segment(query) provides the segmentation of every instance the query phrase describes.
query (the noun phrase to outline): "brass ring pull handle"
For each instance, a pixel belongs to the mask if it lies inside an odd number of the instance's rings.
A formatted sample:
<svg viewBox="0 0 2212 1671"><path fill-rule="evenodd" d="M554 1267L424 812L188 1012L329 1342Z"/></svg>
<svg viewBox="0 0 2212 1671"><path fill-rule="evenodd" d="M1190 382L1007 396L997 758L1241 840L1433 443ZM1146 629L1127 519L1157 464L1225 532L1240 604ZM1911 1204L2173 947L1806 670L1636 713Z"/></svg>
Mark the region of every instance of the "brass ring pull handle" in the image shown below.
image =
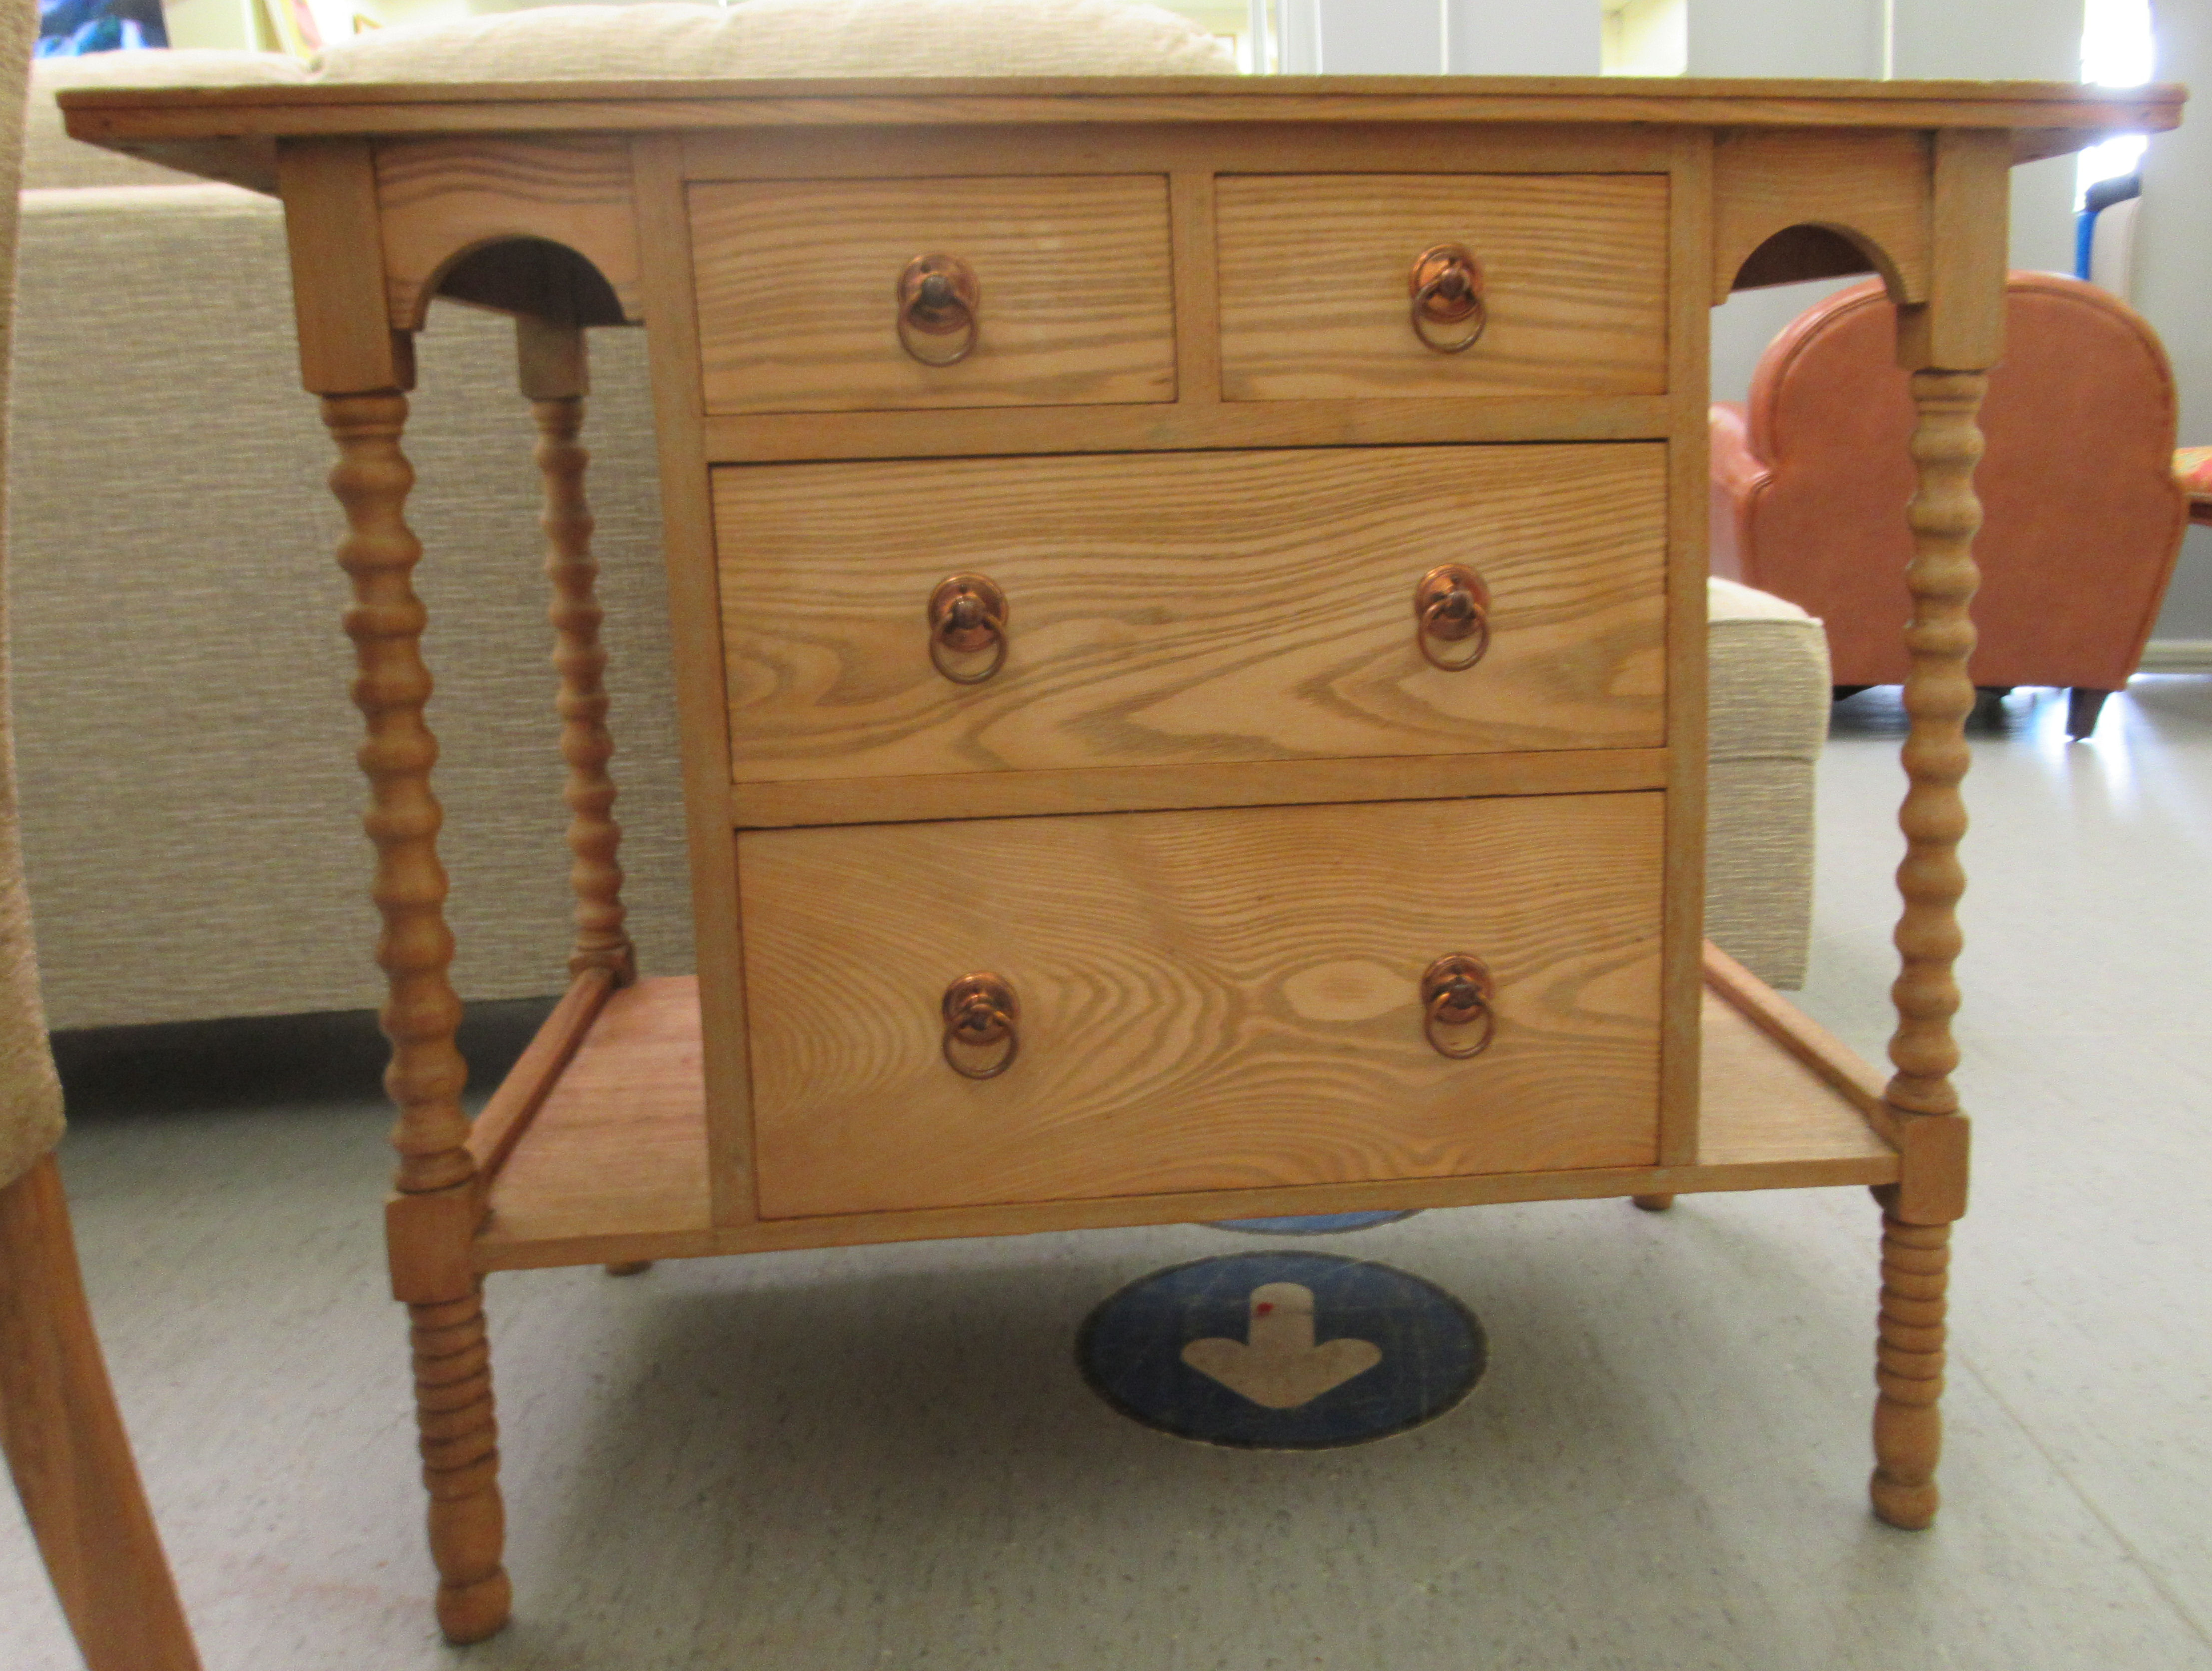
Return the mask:
<svg viewBox="0 0 2212 1671"><path fill-rule="evenodd" d="M1461 1060L1479 1054L1492 1043L1495 1028L1494 983L1486 965L1478 957L1465 953L1447 955L1435 960L1423 974L1420 988L1425 1039L1433 1048L1446 1057ZM1439 1035L1439 1028L1464 1026L1479 1024L1479 1030L1469 1042L1450 1042Z"/></svg>
<svg viewBox="0 0 2212 1671"><path fill-rule="evenodd" d="M1466 671L1482 660L1491 645L1491 592L1480 574L1465 565L1449 564L1431 568L1418 584L1414 601L1419 648L1431 665L1448 673ZM1438 645L1465 645L1468 647L1449 659L1438 652Z"/></svg>
<svg viewBox="0 0 2212 1671"><path fill-rule="evenodd" d="M1003 591L986 577L957 574L942 581L933 591L927 607L932 662L942 677L957 684L976 684L989 679L1003 667L1006 658L1009 605ZM960 671L947 658L973 654L988 650L994 652L988 664L978 671Z"/></svg>
<svg viewBox="0 0 2212 1671"><path fill-rule="evenodd" d="M1409 272L1410 320L1413 331L1425 346L1437 353L1459 353L1472 346L1483 334L1487 320L1482 268L1472 252L1462 245L1437 245L1417 256Z"/></svg>
<svg viewBox="0 0 2212 1671"><path fill-rule="evenodd" d="M942 1050L946 1063L963 1076L978 1080L996 1078L1012 1066L1018 1054L1019 1006L1011 985L995 974L982 972L963 975L947 987L942 1000L944 1024ZM978 1068L966 1065L954 1054L955 1043L974 1048L986 1048L1004 1042L1005 1050L991 1065Z"/></svg>
<svg viewBox="0 0 2212 1671"><path fill-rule="evenodd" d="M908 355L926 366L951 366L968 357L978 343L980 287L973 269L959 257L936 254L915 257L902 272L896 286L897 327L901 343Z"/></svg>

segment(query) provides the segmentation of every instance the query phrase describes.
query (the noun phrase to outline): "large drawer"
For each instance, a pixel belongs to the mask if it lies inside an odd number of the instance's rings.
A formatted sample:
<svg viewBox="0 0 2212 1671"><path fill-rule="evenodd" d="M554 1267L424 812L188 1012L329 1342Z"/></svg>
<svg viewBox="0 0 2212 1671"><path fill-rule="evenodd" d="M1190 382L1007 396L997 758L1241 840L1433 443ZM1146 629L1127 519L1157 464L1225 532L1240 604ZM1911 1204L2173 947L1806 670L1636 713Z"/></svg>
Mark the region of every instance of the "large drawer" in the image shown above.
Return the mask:
<svg viewBox="0 0 2212 1671"><path fill-rule="evenodd" d="M1224 176L1217 185L1222 392L1228 399L1658 393L1666 388L1668 185L1664 175L1464 175ZM1425 344L1414 328L1409 275L1424 252L1455 245L1480 269L1482 331L1469 346L1447 352L1477 321L1425 325L1439 347Z"/></svg>
<svg viewBox="0 0 2212 1671"><path fill-rule="evenodd" d="M1637 793L1133 814L745 832L738 848L759 1210L782 1217L1352 1181L1649 1164L1656 1154L1662 796ZM947 1062L941 1003L950 982L978 971L1001 976L1018 1004L1013 1063L994 1079L969 1079ZM1420 978L1435 958L1461 952L1482 959L1495 982L1492 1038L1479 1055L1449 1060L1425 1039ZM960 1048L951 1054L977 1068L996 1059ZM1439 1035L1455 1048L1475 1040L1447 1026Z"/></svg>
<svg viewBox="0 0 2212 1671"><path fill-rule="evenodd" d="M714 472L714 497L735 780L741 782L1106 766L1660 745L1663 729L1665 448L1655 443L1268 451L731 466ZM1006 604L1004 665L978 684L955 684L932 658L931 598L955 574L990 580ZM1490 591L1488 650L1471 669L1443 671L1425 655L1414 599L1425 574L1455 562L1474 568ZM1477 647L1428 638L1429 653L1450 662ZM989 661L952 658L954 674L982 672Z"/></svg>
<svg viewBox="0 0 2212 1671"><path fill-rule="evenodd" d="M1166 180L1148 175L883 180L797 180L695 185L690 199L704 402L712 413L787 412L1163 401L1175 398L1175 357ZM975 282L972 344L957 307L932 315L943 333L901 330L900 281L910 261L931 256L961 262Z"/></svg>

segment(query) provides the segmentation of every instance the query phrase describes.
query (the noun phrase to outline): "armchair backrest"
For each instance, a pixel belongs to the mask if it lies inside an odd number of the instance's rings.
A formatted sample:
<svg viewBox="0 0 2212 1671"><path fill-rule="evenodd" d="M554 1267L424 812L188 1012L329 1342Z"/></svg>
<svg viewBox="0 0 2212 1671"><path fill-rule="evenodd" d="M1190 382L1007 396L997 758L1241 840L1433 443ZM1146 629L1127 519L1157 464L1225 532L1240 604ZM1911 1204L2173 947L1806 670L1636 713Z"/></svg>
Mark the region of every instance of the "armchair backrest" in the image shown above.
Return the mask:
<svg viewBox="0 0 2212 1671"><path fill-rule="evenodd" d="M1977 683L2118 689L2135 668L2151 629L2186 525L2187 503L2171 475L2177 400L2166 354L2149 326L2113 295L2069 276L2017 271L2009 276L2004 359L1993 373L1980 419L1987 446L1975 479L1985 516L1975 552L1984 578L1973 610L1980 637L1971 670ZM1733 569L1744 581L1790 599L1826 621L1838 684L1899 684L1907 667L1899 629L1910 608L1902 574L1911 550L1903 513L1914 485L1905 442L1914 422L1906 377L1894 364L1894 311L1876 280L1838 292L1795 320L1766 350L1754 375L1741 438L1758 463L1734 495Z"/></svg>

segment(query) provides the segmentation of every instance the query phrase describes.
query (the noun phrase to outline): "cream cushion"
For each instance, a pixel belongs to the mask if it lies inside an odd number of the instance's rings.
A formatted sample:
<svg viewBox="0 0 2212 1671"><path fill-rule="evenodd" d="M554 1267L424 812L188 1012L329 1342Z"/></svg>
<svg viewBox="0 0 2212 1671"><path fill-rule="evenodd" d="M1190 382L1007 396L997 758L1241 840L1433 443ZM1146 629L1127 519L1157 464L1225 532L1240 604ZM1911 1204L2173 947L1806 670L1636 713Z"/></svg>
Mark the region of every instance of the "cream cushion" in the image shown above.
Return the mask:
<svg viewBox="0 0 2212 1671"><path fill-rule="evenodd" d="M1808 951L1813 878L1815 769L1826 734L1831 690L1826 635L1821 623L1795 605L1729 580L1708 580L1708 701L1707 937L1774 986L1801 986Z"/></svg>
<svg viewBox="0 0 2212 1671"><path fill-rule="evenodd" d="M1235 74L1234 57L1225 44L1188 20L1153 5L1115 0L750 0L730 9L690 4L550 6L428 27L372 31L332 46L321 56L320 79L343 82L608 80L654 78Z"/></svg>
<svg viewBox="0 0 2212 1671"><path fill-rule="evenodd" d="M33 65L25 129L24 187L27 189L153 185L198 185L197 178L68 137L54 95L63 88L93 87L232 86L305 82L307 67L288 56L263 52L191 50L136 50L37 59Z"/></svg>

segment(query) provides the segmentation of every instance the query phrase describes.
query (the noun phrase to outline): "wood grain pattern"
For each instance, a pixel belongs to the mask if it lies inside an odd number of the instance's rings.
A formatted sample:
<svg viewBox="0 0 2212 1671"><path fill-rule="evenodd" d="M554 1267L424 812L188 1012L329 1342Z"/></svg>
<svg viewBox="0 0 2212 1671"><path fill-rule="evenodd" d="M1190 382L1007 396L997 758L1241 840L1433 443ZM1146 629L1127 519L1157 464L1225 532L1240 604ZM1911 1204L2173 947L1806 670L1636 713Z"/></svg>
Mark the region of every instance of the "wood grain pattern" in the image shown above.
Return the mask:
<svg viewBox="0 0 2212 1671"><path fill-rule="evenodd" d="M1931 270L1929 142L1924 134L1887 132L1736 132L1722 135L1715 143L1714 200L1716 207L1710 299L1715 306L1727 300L1747 258L1771 235L1794 227L1814 226L1839 233L1857 246L1885 278L1893 301L1915 304L1927 300Z"/></svg>
<svg viewBox="0 0 2212 1671"><path fill-rule="evenodd" d="M719 413L1154 402L1175 398L1175 351L1167 180L1139 174L1046 179L807 180L695 185L690 195L705 410ZM976 347L956 365L925 366L905 351L898 337L896 281L913 256L952 254L969 263L981 286Z"/></svg>
<svg viewBox="0 0 2212 1671"><path fill-rule="evenodd" d="M731 822L739 829L1212 807L1460 798L1472 796L1597 793L1665 788L1668 756L1662 750L1562 750L1540 752L1398 757L1303 762L1224 763L861 779L743 782L731 787Z"/></svg>
<svg viewBox="0 0 2212 1671"><path fill-rule="evenodd" d="M1987 371L1996 365L2002 353L2005 314L2005 279L2008 252L2009 183L2004 141L1994 134L1946 131L1933 136L1929 210L1935 252L1925 305L1903 307L1899 313L1897 346L1899 365L1906 370Z"/></svg>
<svg viewBox="0 0 2212 1671"><path fill-rule="evenodd" d="M491 1187L481 1239L496 1245L580 1222L626 1223L648 1218L659 1226L704 1232L711 1229L699 982L693 977L649 976L610 994L570 1060L544 1096L524 1139Z"/></svg>
<svg viewBox="0 0 2212 1671"><path fill-rule="evenodd" d="M489 1189L582 1043L614 987L611 970L594 965L575 974L568 988L471 1123L468 1143L480 1193Z"/></svg>
<svg viewBox="0 0 2212 1671"><path fill-rule="evenodd" d="M760 1205L764 1218L1338 1181L1650 1164L1656 1136L1660 797L1626 795L1159 813L748 833L740 839ZM1019 1065L995 1080L963 1079L940 1060L939 1000L948 981L970 969L992 969L1012 983L1022 1006ZM1423 1040L1418 977L1432 958L1455 951L1482 957L1498 984L1497 1037L1480 1058L1447 1060Z"/></svg>
<svg viewBox="0 0 2212 1671"><path fill-rule="evenodd" d="M447 977L454 945L442 913L448 884L434 847L442 812L428 783L438 746L422 716L432 684L418 647L428 616L410 582L422 550L403 517L413 473L399 446L408 404L398 393L325 397L322 414L340 452L330 481L349 524L338 559L352 582L354 601L344 621L360 668L353 692L368 734L358 757L372 791L366 829L377 854L374 896L385 925L376 953L389 987L380 1020L393 1049L384 1082L400 1114L392 1140L401 1158L394 1185L402 1195L465 1210L393 1214L387 1220L403 1242L410 1229L453 1234L449 1250L394 1244L391 1265L414 1318L418 1346L417 1413L430 1495L429 1537L441 1579L436 1604L441 1627L454 1642L476 1641L497 1631L508 1616L495 1449L469 1449L464 1440L493 1428L489 1376L444 1376L458 1358L423 1378L424 1340L438 1352L481 1351L483 1316L477 1295L423 1292L410 1279L453 1261L465 1271L465 1245L477 1187L467 1120L459 1103L467 1069L453 1042L462 1008Z"/></svg>
<svg viewBox="0 0 2212 1671"><path fill-rule="evenodd" d="M88 1671L200 1671L200 1664L138 1474L88 1308L58 1167L49 1154L0 1191L0 1439L26 1517Z"/></svg>
<svg viewBox="0 0 2212 1671"><path fill-rule="evenodd" d="M411 337L392 330L382 281L383 256L372 150L364 140L297 140L283 143L277 153L277 179L286 206L286 231L304 387L324 396L405 390L415 382Z"/></svg>
<svg viewBox="0 0 2212 1671"><path fill-rule="evenodd" d="M577 441L584 411L580 394L533 398L532 410L539 437L534 453L544 493L541 524L547 543L545 571L553 593L547 617L556 634L556 710L562 721L560 747L566 769L562 799L571 815L567 833L576 938L568 964L572 977L592 968L605 969L619 985L635 979L636 960L621 901L620 828L612 813L617 792L608 766L615 749L607 722L610 703L604 677L608 657L599 638L603 613L595 597L599 569L590 545L594 523L582 485L590 455ZM580 361L582 331L572 329Z"/></svg>
<svg viewBox="0 0 2212 1671"><path fill-rule="evenodd" d="M1664 175L1538 176L1351 174L1227 176L1217 182L1223 395L1231 400L1557 393L1654 394L1666 388L1668 183ZM1467 244L1484 266L1488 323L1480 340L1463 353L1441 354L1422 345L1409 325L1407 272L1419 252L1437 243Z"/></svg>
<svg viewBox="0 0 2212 1671"><path fill-rule="evenodd" d="M377 147L375 190L382 219L385 279L392 326L419 331L439 278L458 257L485 245L512 238L538 238L562 244L588 259L613 289L629 319L642 318L641 264L632 201L629 145L618 137L544 135L526 138L453 137L392 141Z"/></svg>
<svg viewBox="0 0 2212 1671"><path fill-rule="evenodd" d="M912 177L1159 173L1206 179L1216 173L1374 172L1459 173L1593 173L1653 172L1667 167L1670 136L1632 126L1411 122L1356 131L1326 124L1285 122L1262 127L1173 125L1119 128L1109 134L1079 122L1025 128L1019 147L1007 146L1003 131L990 126L917 125L898 136L901 166ZM838 125L811 129L692 130L684 134L684 170L688 179L884 178L883 138L866 130Z"/></svg>
<svg viewBox="0 0 2212 1671"><path fill-rule="evenodd" d="M702 1042L708 1125L709 1181L715 1224L740 1224L754 1217L749 1076L735 848L727 817L729 737L709 478L702 446L700 362L692 276L694 265L678 137L662 134L635 142L635 192L641 240L656 254L645 276L649 353L659 479L700 1005L707 1018Z"/></svg>
<svg viewBox="0 0 2212 1671"><path fill-rule="evenodd" d="M1623 447L1372 449L721 468L714 472L735 779L744 781L1528 749L1653 747L1662 739L1665 489L1661 448ZM924 605L939 580L958 570L990 576L1006 592L1012 611L1006 665L987 684L957 688L931 666ZM1413 590L1426 569L1446 559L1472 563L1493 590L1492 649L1477 669L1451 674L1430 668L1415 642Z"/></svg>
<svg viewBox="0 0 2212 1671"><path fill-rule="evenodd" d="M718 1230L710 1222L699 1163L707 1139L699 1080L669 1072L663 1057L683 1059L698 1042L696 984L681 978L647 981L614 997L627 1018L595 1028L581 1052L589 1081L548 1102L513 1166L495 1187L493 1211L475 1248L482 1268L531 1268L921 1239L1195 1221L1231 1217L1667 1193L1887 1184L1899 1178L1898 1155L1872 1135L1856 1109L1715 990L1704 999L1703 1152L1695 1165L1340 1183L770 1221Z"/></svg>
<svg viewBox="0 0 2212 1671"><path fill-rule="evenodd" d="M1894 1113L1883 1103L1883 1078L1834 1035L1796 1008L1734 958L1707 941L1703 948L1704 979L1733 1008L1859 1109L1876 1132L1894 1144Z"/></svg>

